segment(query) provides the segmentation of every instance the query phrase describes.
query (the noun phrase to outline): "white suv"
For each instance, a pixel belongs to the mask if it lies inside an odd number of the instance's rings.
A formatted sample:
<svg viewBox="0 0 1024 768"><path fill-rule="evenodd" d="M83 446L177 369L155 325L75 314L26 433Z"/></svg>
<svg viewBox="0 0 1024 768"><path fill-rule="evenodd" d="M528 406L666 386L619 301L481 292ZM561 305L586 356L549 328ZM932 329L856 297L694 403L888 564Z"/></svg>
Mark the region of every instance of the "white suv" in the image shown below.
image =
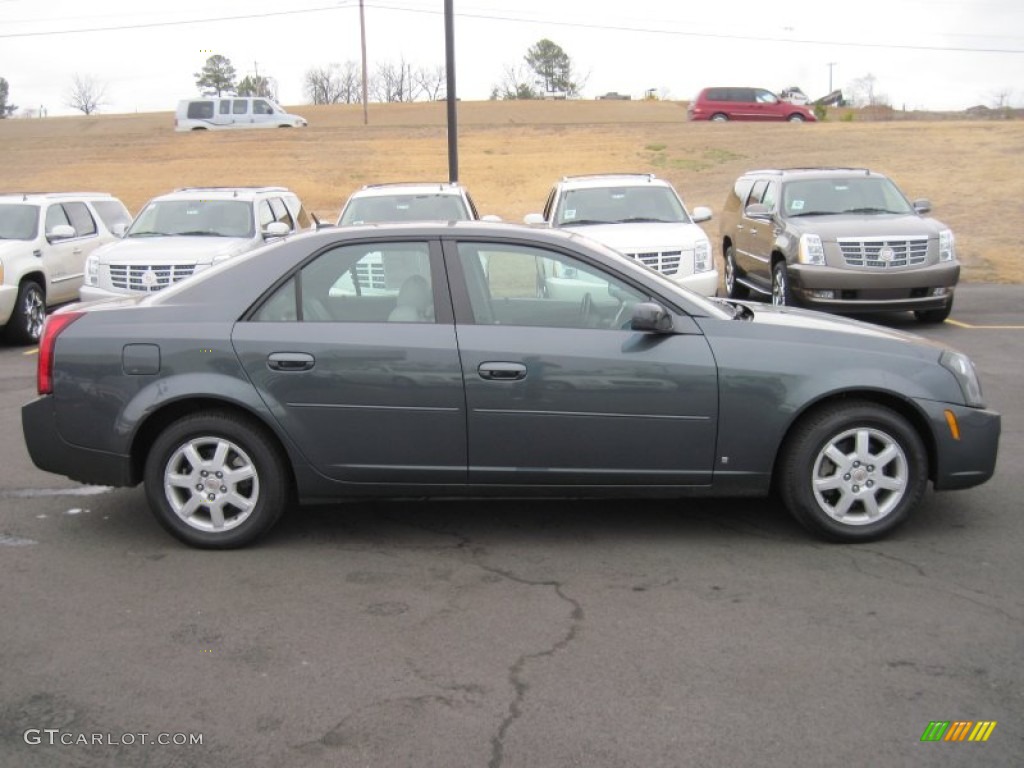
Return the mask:
<svg viewBox="0 0 1024 768"><path fill-rule="evenodd" d="M34 343L39 339L47 307L76 300L82 284L86 257L99 246L116 240L131 224L130 213L120 200L106 193L26 193L0 195L0 325L8 340L18 343Z"/></svg>
<svg viewBox="0 0 1024 768"><path fill-rule="evenodd" d="M82 301L154 292L224 260L251 250L270 240L310 226L309 217L297 196L284 187L208 187L182 189L153 199L143 208L122 240L95 251L86 262L85 281L79 294Z"/></svg>
<svg viewBox="0 0 1024 768"><path fill-rule="evenodd" d="M499 217L491 215L481 217L466 188L457 182L404 182L367 185L354 192L344 205L337 221L338 225L364 224L385 222L439 220L443 221L460 220L475 220L500 221Z"/></svg>
<svg viewBox="0 0 1024 768"><path fill-rule="evenodd" d="M530 213L524 219L526 224L570 229L600 242L664 275L675 282L705 296L715 296L719 278L712 255L710 240L698 223L712 218L711 208L697 206L690 215L672 184L651 174L604 174L598 175L564 177L552 187L542 213Z"/></svg>

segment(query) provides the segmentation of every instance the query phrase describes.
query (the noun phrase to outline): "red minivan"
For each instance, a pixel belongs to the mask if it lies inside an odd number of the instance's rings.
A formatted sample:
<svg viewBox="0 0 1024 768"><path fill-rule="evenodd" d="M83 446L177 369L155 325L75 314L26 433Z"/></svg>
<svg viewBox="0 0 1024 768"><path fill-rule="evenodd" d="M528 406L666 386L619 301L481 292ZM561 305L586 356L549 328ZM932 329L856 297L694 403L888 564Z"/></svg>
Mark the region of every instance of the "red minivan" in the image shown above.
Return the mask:
<svg viewBox="0 0 1024 768"><path fill-rule="evenodd" d="M703 89L687 108L688 120L707 120L716 121L741 120L802 122L807 121L816 121L814 114L807 107L782 101L768 89L736 87L712 87Z"/></svg>

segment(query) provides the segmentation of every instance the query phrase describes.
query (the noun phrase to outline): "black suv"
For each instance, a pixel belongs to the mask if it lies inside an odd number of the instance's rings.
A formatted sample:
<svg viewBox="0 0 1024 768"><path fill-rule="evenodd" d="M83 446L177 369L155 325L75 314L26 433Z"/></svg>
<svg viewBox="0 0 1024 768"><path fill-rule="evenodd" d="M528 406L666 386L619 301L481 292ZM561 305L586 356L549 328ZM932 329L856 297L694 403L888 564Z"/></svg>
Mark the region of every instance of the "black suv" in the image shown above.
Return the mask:
<svg viewBox="0 0 1024 768"><path fill-rule="evenodd" d="M925 216L932 209L928 200L909 201L889 178L871 170L847 168L805 168L749 171L737 180L724 206L720 226L727 295L742 299L752 292L770 297L775 305L798 305L841 312L911 310L921 322L943 322L950 313L960 269L955 253L953 232L941 223Z"/></svg>

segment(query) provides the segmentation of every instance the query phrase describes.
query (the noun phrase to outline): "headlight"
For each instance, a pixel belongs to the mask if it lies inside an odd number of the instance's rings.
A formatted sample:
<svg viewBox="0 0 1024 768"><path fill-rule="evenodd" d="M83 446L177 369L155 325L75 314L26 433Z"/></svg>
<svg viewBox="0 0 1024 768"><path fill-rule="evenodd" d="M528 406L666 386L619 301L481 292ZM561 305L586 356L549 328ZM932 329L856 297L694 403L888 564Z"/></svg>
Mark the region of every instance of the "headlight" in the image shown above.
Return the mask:
<svg viewBox="0 0 1024 768"><path fill-rule="evenodd" d="M960 386L967 405L973 407L985 407L980 382L973 364L969 357L961 353L950 350L945 350L940 357L940 364L952 373Z"/></svg>
<svg viewBox="0 0 1024 768"><path fill-rule="evenodd" d="M812 265L825 265L825 255L823 245L820 236L812 234L804 234L800 236L798 259L800 263Z"/></svg>
<svg viewBox="0 0 1024 768"><path fill-rule="evenodd" d="M954 237L951 230L947 229L939 232L939 262L952 261L955 257Z"/></svg>
<svg viewBox="0 0 1024 768"><path fill-rule="evenodd" d="M696 242L694 250L694 272L700 272L708 271L713 267L710 242L705 239Z"/></svg>
<svg viewBox="0 0 1024 768"><path fill-rule="evenodd" d="M85 265L85 275L84 280L86 285L93 286L98 285L99 267L99 258L95 254L91 254L87 258Z"/></svg>

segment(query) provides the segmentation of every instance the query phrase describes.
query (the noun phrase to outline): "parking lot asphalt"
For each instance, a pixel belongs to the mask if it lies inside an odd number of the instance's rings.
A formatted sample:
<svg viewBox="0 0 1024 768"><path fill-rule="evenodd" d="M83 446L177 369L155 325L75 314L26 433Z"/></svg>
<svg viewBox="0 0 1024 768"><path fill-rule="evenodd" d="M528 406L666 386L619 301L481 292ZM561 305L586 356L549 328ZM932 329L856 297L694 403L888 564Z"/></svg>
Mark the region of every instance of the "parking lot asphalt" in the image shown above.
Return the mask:
<svg viewBox="0 0 1024 768"><path fill-rule="evenodd" d="M869 319L943 341L973 356L990 405L1004 415L997 475L979 489L928 495L912 521L883 542L831 546L812 539L769 501L539 502L496 501L359 503L294 511L258 546L231 552L196 551L173 541L151 518L141 489L95 490L34 469L22 442L19 408L34 396L34 350L0 346L0 766L426 766L499 768L713 766L1019 766L1024 752L1024 517L1019 499L1024 475L1024 286L960 286L952 319L939 327L920 326L907 314ZM921 741L933 721L997 722L986 742Z"/></svg>

